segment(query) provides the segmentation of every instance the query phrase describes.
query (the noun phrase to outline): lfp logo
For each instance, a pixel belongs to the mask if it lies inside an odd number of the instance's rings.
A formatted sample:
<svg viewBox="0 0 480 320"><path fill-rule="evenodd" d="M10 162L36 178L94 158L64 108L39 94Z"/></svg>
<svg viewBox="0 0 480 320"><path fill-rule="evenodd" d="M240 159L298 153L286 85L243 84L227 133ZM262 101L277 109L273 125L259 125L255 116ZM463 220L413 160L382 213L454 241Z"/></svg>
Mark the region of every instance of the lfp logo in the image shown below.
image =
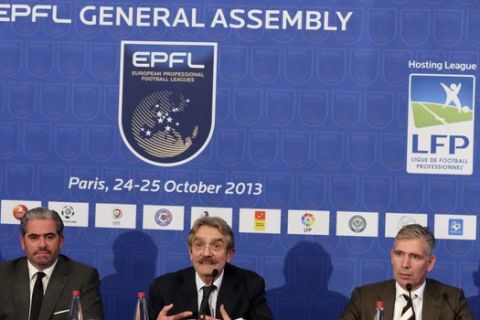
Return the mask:
<svg viewBox="0 0 480 320"><path fill-rule="evenodd" d="M467 75L411 74L409 84L408 135L407 168L408 173L435 174L446 174L469 175L473 173L474 104L475 77Z"/></svg>
<svg viewBox="0 0 480 320"><path fill-rule="evenodd" d="M312 230L312 228L315 224L316 219L314 214L309 212L308 212L301 216L301 223L302 223L304 227L303 231L306 232L311 232Z"/></svg>
<svg viewBox="0 0 480 320"><path fill-rule="evenodd" d="M214 128L215 112L216 67L217 47L216 43L202 43L122 41L121 48L121 61L119 103L119 126L123 140L134 155L151 164L161 166L173 166L185 163L195 158L206 148L212 136Z"/></svg>

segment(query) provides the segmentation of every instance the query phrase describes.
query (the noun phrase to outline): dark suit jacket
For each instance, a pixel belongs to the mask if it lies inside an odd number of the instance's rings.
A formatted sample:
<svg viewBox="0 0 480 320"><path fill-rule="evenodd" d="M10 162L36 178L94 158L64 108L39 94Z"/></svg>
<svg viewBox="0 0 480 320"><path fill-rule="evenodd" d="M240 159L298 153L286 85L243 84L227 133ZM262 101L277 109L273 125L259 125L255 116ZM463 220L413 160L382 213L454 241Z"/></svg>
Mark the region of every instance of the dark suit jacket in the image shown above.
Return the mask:
<svg viewBox="0 0 480 320"><path fill-rule="evenodd" d="M80 290L82 307L85 315L85 319L103 319L103 313L101 300L99 290L99 276L97 270L89 266L74 261L65 256L60 255L45 292L39 319L44 320L55 319L53 320L67 319L68 311L54 316L55 312L69 310L72 298L71 293L74 290ZM0 264L0 320L28 320L29 314L29 306L30 292L27 259L24 257Z"/></svg>
<svg viewBox="0 0 480 320"><path fill-rule="evenodd" d="M424 293L422 317L423 320L455 320L459 319L463 320L474 319L462 290L454 287L443 284L435 280L427 279ZM353 291L351 299L345 309L340 319L345 320L369 320L373 319L375 311L375 302L382 299L384 302L385 319L392 319L393 317L396 291L395 286L395 279L382 282L376 283L357 288Z"/></svg>
<svg viewBox="0 0 480 320"><path fill-rule="evenodd" d="M221 304L224 304L226 310L232 319L242 318L250 320L268 320L272 319L272 315L267 303L265 296L265 287L264 280L256 273L227 264L224 269L224 274L221 286L218 295L216 310L216 318L222 319L219 309ZM174 307L170 310L169 315L173 315L185 311L193 311L192 319L196 319L198 314L198 302L196 285L195 280L195 271L193 267L188 268L161 276L155 279L150 288L149 299L149 315L150 319L156 319L159 313L164 306L173 303Z"/></svg>

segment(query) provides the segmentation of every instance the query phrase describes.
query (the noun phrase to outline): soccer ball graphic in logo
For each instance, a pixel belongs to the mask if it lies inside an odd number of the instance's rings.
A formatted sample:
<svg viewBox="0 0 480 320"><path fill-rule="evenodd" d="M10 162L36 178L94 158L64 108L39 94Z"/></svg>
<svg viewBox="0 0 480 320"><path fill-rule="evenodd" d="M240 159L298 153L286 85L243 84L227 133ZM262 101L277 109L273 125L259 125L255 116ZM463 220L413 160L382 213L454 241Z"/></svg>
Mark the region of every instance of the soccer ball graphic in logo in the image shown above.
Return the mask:
<svg viewBox="0 0 480 320"><path fill-rule="evenodd" d="M315 223L315 215L311 213L305 213L301 218L302 224L307 227L312 227Z"/></svg>
<svg viewBox="0 0 480 320"><path fill-rule="evenodd" d="M367 224L365 218L362 216L359 215L355 215L351 217L349 221L349 226L352 232L359 233L365 230Z"/></svg>
<svg viewBox="0 0 480 320"><path fill-rule="evenodd" d="M448 235L463 235L463 226L464 221L461 219L449 219L448 223L449 227L448 233L450 234Z"/></svg>
<svg viewBox="0 0 480 320"><path fill-rule="evenodd" d="M403 227L407 225L414 224L416 222L414 218L413 217L405 216L401 216L397 223L397 231L398 231Z"/></svg>
<svg viewBox="0 0 480 320"><path fill-rule="evenodd" d="M162 208L155 213L155 217L154 217L157 224L161 226L168 226L172 221L173 217L172 213L168 210L164 208Z"/></svg>
<svg viewBox="0 0 480 320"><path fill-rule="evenodd" d="M196 122L197 120L188 115L185 111L191 101L182 95L177 96L169 91L159 91L151 94L143 99L137 106L133 114L131 121L132 132L135 139L139 146L147 153L153 156L161 158L168 158L178 156L190 148L199 131L199 126Z"/></svg>
<svg viewBox="0 0 480 320"><path fill-rule="evenodd" d="M64 206L61 212L62 216L66 219L69 219L73 217L75 213L73 207L71 206Z"/></svg>

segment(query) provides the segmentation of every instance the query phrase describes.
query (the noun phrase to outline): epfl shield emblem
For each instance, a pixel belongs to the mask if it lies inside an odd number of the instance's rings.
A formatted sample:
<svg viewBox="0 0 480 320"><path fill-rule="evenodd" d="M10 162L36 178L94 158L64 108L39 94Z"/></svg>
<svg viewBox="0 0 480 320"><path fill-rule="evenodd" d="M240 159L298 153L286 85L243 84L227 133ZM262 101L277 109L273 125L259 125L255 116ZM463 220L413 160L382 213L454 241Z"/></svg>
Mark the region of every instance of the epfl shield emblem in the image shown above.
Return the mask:
<svg viewBox="0 0 480 320"><path fill-rule="evenodd" d="M121 60L119 102L119 126L123 140L132 153L144 161L157 166L176 166L192 160L206 148L213 134L215 113L217 43L170 42L121 41Z"/></svg>

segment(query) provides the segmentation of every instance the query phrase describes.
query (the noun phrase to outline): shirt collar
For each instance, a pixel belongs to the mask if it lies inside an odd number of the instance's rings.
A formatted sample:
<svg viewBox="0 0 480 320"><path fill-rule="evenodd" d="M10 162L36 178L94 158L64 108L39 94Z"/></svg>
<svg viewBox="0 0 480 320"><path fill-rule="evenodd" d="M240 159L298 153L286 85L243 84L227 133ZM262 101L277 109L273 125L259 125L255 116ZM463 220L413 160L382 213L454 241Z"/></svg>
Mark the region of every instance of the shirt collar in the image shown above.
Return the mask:
<svg viewBox="0 0 480 320"><path fill-rule="evenodd" d="M205 284L198 274L198 272L195 272L195 277L197 292L199 292L204 286L208 286L210 284ZM223 269L222 270L220 274L215 280L213 284L217 287L215 288L220 288L220 286L222 282L224 274Z"/></svg>
<svg viewBox="0 0 480 320"><path fill-rule="evenodd" d="M32 280L34 276L35 276L37 272L42 271L47 279L51 276L56 265L58 261L58 256L57 258L53 264L49 267L43 270L38 270L27 258L27 263L29 274L29 279Z"/></svg>
<svg viewBox="0 0 480 320"><path fill-rule="evenodd" d="M426 281L424 281L421 286L416 289L411 291L412 297L418 298L418 297L423 299L424 292L426 284ZM397 298L405 294L406 295L408 296L409 295L408 291L401 287L399 283L397 281L396 284L396 296Z"/></svg>

